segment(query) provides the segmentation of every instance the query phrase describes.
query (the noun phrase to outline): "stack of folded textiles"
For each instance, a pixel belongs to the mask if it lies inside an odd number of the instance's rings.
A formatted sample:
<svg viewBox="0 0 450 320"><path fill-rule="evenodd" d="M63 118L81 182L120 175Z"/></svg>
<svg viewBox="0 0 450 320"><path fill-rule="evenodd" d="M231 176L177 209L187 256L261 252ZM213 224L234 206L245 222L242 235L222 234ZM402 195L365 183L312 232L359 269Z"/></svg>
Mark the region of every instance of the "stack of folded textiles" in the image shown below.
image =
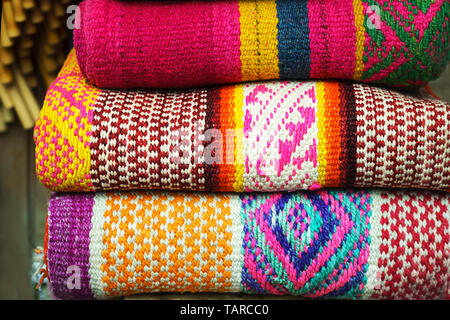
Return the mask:
<svg viewBox="0 0 450 320"><path fill-rule="evenodd" d="M426 299L447 298L450 268L450 104L428 94L422 87L440 75L449 60L450 4L445 0L424 1L341 0L252 0L152 1L84 0L80 7L80 28L74 31L74 50L70 53L58 77L48 91L35 131L37 175L45 186L56 192L50 199L45 246L46 273L56 298L104 298L156 292L236 292L314 297ZM75 270L79 270L79 285L67 285Z"/></svg>

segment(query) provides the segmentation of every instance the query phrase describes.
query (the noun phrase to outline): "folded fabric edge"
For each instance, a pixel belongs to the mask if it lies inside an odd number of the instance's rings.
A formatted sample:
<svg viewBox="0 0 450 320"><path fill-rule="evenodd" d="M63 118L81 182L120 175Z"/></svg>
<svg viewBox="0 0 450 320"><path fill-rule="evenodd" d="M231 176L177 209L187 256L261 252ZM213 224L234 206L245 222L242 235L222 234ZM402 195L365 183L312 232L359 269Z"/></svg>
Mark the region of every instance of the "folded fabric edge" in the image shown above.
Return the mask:
<svg viewBox="0 0 450 320"><path fill-rule="evenodd" d="M448 106L445 102L427 97L423 99L373 86L329 81L305 82L265 82L186 91L171 91L175 96L155 91L137 91L101 90L91 85L81 75L73 50L56 81L48 91L44 105L34 131L36 150L36 171L41 184L54 191L94 191L126 189L158 189L233 192L252 191L288 191L326 187L374 187L419 188L435 190L448 190L450 185L447 151ZM222 141L223 147L217 158L207 153L216 148L216 143L210 143L217 134ZM182 143L188 146L179 158L176 152ZM260 103L270 103L271 108L265 108ZM187 134L189 139L179 141Z"/></svg>
<svg viewBox="0 0 450 320"><path fill-rule="evenodd" d="M280 78L301 79L331 77L402 86L419 86L440 75L449 59L448 49L448 1L440 0L422 5L409 3L382 6L376 1L369 0L359 1L345 0L331 7L314 1L225 1L210 3L191 4L185 1L168 10L163 1L125 4L119 1L83 1L87 8L81 12L87 22L83 24L81 30L75 30L75 45L83 58L82 69L94 83L111 88L191 86L207 85L219 80L231 82ZM207 63L221 58L226 61L212 69ZM116 46L101 45L110 39L105 33L115 38ZM136 27L146 31L139 40L131 34L136 33ZM169 53L158 59L153 59L168 47L172 48ZM108 13L116 15L112 20L105 14L97 14L106 8ZM204 39L202 47L191 35ZM228 23L228 32L223 37L224 21ZM153 15L159 13L159 23L154 23ZM143 19L135 19L136 12L142 13ZM185 57L192 64L188 64L176 57ZM179 28L180 23L186 22L189 28ZM185 15L186 9L199 14ZM189 59L191 53L201 59ZM208 20L212 16L217 19L217 23ZM227 50L215 50L223 47L225 42ZM193 75L184 71L194 69ZM119 24L121 32L114 31ZM112 74L109 66L115 66ZM167 72L156 73L155 69ZM196 52L198 46L204 50ZM149 45L141 46L147 40Z"/></svg>
<svg viewBox="0 0 450 320"><path fill-rule="evenodd" d="M444 193L376 190L366 191L323 190L315 192L305 192L265 194L189 194L157 192L138 192L83 194L56 194L50 201L47 257L49 278L56 295L61 298L84 299L124 296L134 294L160 292L239 292L265 294L289 294L309 297L383 299L441 299L447 296L450 257L449 232L449 196Z"/></svg>

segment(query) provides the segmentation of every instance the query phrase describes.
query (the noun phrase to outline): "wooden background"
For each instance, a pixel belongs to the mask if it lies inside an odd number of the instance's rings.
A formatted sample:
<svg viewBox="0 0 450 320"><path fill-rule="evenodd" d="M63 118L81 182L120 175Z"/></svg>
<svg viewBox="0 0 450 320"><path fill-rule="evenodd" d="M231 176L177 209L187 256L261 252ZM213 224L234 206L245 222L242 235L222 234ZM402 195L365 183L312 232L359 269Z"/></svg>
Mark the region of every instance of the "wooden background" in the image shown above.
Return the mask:
<svg viewBox="0 0 450 320"><path fill-rule="evenodd" d="M50 193L37 180L34 170L34 143L32 137L32 131L24 131L18 122L13 125L9 126L7 134L0 134L0 281L0 299L37 299L37 292L32 288L30 271L32 250L37 246L43 246L44 231L47 203ZM450 70L448 66L446 71L441 78L431 83L430 86L437 95L450 102ZM240 295L229 296L211 295L159 295L147 295L143 298L160 299L173 299L198 297L205 298L223 298L242 297Z"/></svg>

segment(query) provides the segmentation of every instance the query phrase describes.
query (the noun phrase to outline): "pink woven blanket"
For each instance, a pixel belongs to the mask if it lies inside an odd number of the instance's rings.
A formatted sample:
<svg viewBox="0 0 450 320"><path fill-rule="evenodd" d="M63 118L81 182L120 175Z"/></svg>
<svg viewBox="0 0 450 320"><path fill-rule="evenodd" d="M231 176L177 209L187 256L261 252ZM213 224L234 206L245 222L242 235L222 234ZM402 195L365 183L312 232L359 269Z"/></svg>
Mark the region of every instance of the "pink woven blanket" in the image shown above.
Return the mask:
<svg viewBox="0 0 450 320"><path fill-rule="evenodd" d="M319 79L328 78L345 79L399 86L421 85L438 76L444 69L449 59L450 4L447 0L423 1L390 1L387 7L384 0L342 0L338 1L300 0L231 0L122 2L115 0L84 0L80 7L80 29L74 30L74 41L81 69L93 85L106 88L164 87L187 87L267 79Z"/></svg>

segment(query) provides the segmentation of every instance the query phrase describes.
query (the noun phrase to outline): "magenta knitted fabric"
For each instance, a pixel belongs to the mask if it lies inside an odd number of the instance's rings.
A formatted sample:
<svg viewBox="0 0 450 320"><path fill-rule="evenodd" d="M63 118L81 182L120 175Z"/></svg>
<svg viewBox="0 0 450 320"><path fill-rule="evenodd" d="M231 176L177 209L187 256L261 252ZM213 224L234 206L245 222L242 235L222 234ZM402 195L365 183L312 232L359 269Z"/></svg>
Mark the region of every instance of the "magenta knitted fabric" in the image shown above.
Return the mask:
<svg viewBox="0 0 450 320"><path fill-rule="evenodd" d="M55 195L50 199L49 206L48 231L51 237L48 237L48 245L47 256L52 257L46 261L54 294L59 298L64 299L69 297L79 299L92 298L92 294L89 288L89 246L90 242L89 233L92 227L91 220L95 194L90 193L80 194L75 194L71 197L62 197L59 195ZM80 288L73 290L68 283L70 276L75 273L78 273L81 279ZM66 228L67 223L71 226L70 230Z"/></svg>

